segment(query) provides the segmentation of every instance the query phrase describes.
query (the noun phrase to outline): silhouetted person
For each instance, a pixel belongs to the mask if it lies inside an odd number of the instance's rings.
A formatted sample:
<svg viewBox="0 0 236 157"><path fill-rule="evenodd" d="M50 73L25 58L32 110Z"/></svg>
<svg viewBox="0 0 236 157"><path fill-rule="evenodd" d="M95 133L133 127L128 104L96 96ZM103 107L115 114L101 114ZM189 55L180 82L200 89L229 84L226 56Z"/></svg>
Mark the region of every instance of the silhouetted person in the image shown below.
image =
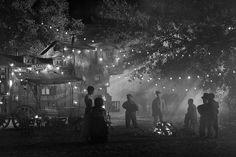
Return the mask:
<svg viewBox="0 0 236 157"><path fill-rule="evenodd" d="M158 91L154 92L156 93L156 98L153 100L152 105L152 115L154 119L154 124L155 126L158 121L158 119L159 117L159 121L163 122L161 121L163 121L163 117L161 109L161 100L159 94L161 93Z"/></svg>
<svg viewBox="0 0 236 157"><path fill-rule="evenodd" d="M187 113L186 113L184 122L185 124L185 128L190 130L194 131L197 123L197 109L193 102L193 99L189 99L188 102L188 106Z"/></svg>
<svg viewBox="0 0 236 157"><path fill-rule="evenodd" d="M90 129L90 117L93 104L93 100L92 96L94 92L94 87L92 86L88 86L87 91L88 92L84 99L85 105L86 105L85 109L84 118L84 124L82 132L82 138L86 141L88 142L90 139L89 131Z"/></svg>
<svg viewBox="0 0 236 157"><path fill-rule="evenodd" d="M92 108L91 113L91 120L90 118L91 124L90 130L91 138L91 142L96 143L102 143L107 142L108 138L108 128L106 118L106 110L103 108L104 104L103 99L99 97L100 98L96 98L94 102L95 106Z"/></svg>
<svg viewBox="0 0 236 157"><path fill-rule="evenodd" d="M127 101L123 103L122 107L125 109L126 109L125 115L126 127L127 128L131 127L130 126L130 121L132 121L134 127L137 128L136 113L138 111L138 107L134 101L133 100L133 96L130 94L128 94L127 97Z"/></svg>
<svg viewBox="0 0 236 157"><path fill-rule="evenodd" d="M203 97L202 95L203 104L198 106L197 109L200 115L200 120L199 133L200 137L204 137L206 136L206 132L207 130L207 135L208 137L211 136L211 128L209 126L209 106L208 102L209 98L209 94L208 93L204 93Z"/></svg>
<svg viewBox="0 0 236 157"><path fill-rule="evenodd" d="M210 124L208 125L212 125L207 127L212 127L212 130L213 128L215 134L214 137L217 138L218 136L218 119L219 107L219 103L214 100L215 96L213 93L210 93L209 96L209 104L210 108L209 121L212 121L208 123Z"/></svg>

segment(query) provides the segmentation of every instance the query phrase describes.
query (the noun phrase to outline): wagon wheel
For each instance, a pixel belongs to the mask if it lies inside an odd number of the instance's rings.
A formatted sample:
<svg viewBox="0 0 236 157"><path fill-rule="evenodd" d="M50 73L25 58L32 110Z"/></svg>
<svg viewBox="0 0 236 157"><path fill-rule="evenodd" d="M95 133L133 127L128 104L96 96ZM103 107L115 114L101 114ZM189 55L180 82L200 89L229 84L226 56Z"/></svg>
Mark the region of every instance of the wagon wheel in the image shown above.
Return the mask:
<svg viewBox="0 0 236 157"><path fill-rule="evenodd" d="M18 129L19 128L22 126L26 125L30 125L30 123L27 123L31 120L34 119L34 118L36 114L36 113L32 107L31 106L23 105L18 107L17 106L16 113L15 111L14 116L12 120L13 126Z"/></svg>
<svg viewBox="0 0 236 157"><path fill-rule="evenodd" d="M2 129L6 128L9 124L10 122L10 118L6 116L1 116L0 119L0 129Z"/></svg>

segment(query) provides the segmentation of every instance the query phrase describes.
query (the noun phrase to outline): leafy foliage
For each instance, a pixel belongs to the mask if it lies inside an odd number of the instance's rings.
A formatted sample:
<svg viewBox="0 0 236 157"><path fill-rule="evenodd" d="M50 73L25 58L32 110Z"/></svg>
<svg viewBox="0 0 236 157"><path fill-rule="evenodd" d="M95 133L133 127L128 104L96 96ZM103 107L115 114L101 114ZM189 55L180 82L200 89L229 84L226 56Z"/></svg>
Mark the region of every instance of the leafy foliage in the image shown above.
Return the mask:
<svg viewBox="0 0 236 157"><path fill-rule="evenodd" d="M82 33L83 29L83 23L79 20L71 19L68 14L68 3L64 0L56 1L58 0L2 0L0 3L0 11L1 15L5 15L0 17L0 29L1 35L0 39L1 49L2 53L13 53L17 52L23 54L36 54L40 52L47 45L51 42L55 40L61 41L65 40L70 41L72 35L78 35Z"/></svg>
<svg viewBox="0 0 236 157"><path fill-rule="evenodd" d="M235 16L235 10L233 6L234 2L229 0L225 1L217 0L196 0L192 1L184 0L141 0L135 5L131 5L124 0L114 1L108 1L104 0L104 5L99 12L100 17L106 20L113 21L111 26L104 35L111 41L123 47L125 56L124 60L128 67L132 66L138 69L132 73L132 78L142 78L146 72L155 78L162 76L167 76L171 75L177 76L185 73L196 75L200 75L204 77L204 83L205 83L215 78L214 82L218 85L225 83L225 78L227 74L232 74L233 68L235 61L229 60L235 52L236 21ZM221 79L217 76L222 72ZM210 74L212 77L206 77L206 74ZM220 69L223 65L226 69ZM209 88L211 86L205 86Z"/></svg>

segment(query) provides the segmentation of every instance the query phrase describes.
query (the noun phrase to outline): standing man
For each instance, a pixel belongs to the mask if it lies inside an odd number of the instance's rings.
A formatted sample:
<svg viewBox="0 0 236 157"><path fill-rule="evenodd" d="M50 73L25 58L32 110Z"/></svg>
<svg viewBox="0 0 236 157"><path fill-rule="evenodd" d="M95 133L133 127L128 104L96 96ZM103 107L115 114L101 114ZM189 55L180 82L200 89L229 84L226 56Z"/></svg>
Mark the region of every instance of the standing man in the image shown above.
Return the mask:
<svg viewBox="0 0 236 157"><path fill-rule="evenodd" d="M200 120L199 133L200 137L205 137L206 135L206 128L207 130L207 135L209 136L211 132L210 128L206 126L208 126L209 117L208 113L209 115L209 107L208 103L209 95L208 93L204 93L202 97L203 103L203 104L198 106L197 109L200 115Z"/></svg>
<svg viewBox="0 0 236 157"><path fill-rule="evenodd" d="M82 138L87 142L91 141L90 140L90 118L93 105L93 99L92 97L94 93L94 87L92 86L88 86L87 91L88 92L84 99L85 105L86 105L85 107L84 120L84 124L82 132Z"/></svg>
<svg viewBox="0 0 236 157"><path fill-rule="evenodd" d="M131 120L133 125L136 129L138 127L136 117L136 112L138 111L138 107L136 103L133 100L133 96L131 94L127 94L127 101L123 103L122 107L126 110L125 114L126 128L130 128L130 122Z"/></svg>
<svg viewBox="0 0 236 157"><path fill-rule="evenodd" d="M156 93L156 98L153 100L152 105L152 115L154 119L154 123L153 121L154 127L158 121L158 117L160 122L161 120L161 122L163 121L163 117L161 109L161 100L159 94L161 93L158 91L154 92Z"/></svg>

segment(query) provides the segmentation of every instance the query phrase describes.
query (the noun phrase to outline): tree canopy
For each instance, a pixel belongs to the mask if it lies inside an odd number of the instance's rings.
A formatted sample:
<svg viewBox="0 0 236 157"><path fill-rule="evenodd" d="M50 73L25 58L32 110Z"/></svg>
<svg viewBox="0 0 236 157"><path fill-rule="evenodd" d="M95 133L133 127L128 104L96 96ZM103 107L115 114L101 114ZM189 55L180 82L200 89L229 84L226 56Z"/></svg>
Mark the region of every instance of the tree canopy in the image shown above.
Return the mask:
<svg viewBox="0 0 236 157"><path fill-rule="evenodd" d="M145 74L149 74L151 78L156 79L160 77L176 77L188 74L195 77L200 76L202 80L201 88L209 88L214 90L218 87L228 86L229 87L235 87L235 82L236 58L235 54L236 48L236 15L235 2L231 0L195 0L191 1L187 0L139 0L136 4L123 0L116 1L114 0L104 0L102 7L98 7L98 16L111 25L104 32L103 36L111 42L120 46L123 54L123 60L127 68L132 67L135 69L131 76L131 79L141 79Z"/></svg>
<svg viewBox="0 0 236 157"><path fill-rule="evenodd" d="M0 0L0 14L5 15L0 17L0 49L1 53L6 53L15 54L16 52L20 54L32 54L37 55L41 51L50 43L56 40L63 41L67 40L71 40L72 36L81 34L83 30L83 24L80 20L76 20L70 17L68 13L68 2L65 0L56 1L58 0Z"/></svg>

